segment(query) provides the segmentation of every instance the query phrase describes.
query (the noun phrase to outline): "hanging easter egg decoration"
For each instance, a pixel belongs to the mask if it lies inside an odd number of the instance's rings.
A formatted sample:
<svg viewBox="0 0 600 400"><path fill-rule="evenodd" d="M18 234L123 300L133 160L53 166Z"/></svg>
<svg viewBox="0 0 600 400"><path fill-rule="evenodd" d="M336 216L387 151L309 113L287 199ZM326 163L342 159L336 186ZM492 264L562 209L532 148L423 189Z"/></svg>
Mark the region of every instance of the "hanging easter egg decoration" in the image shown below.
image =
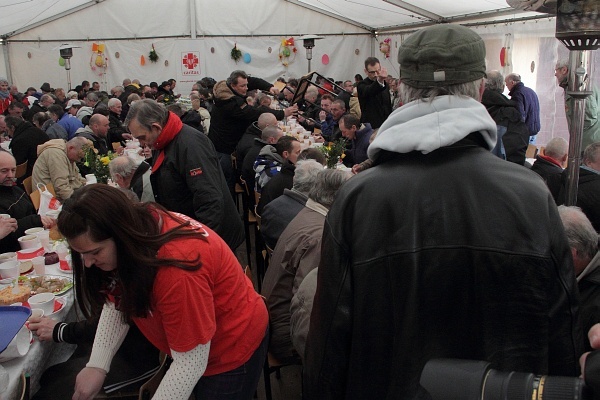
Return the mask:
<svg viewBox="0 0 600 400"><path fill-rule="evenodd" d="M328 65L330 61L329 56L326 54L325 53L322 57L322 64L324 65Z"/></svg>
<svg viewBox="0 0 600 400"><path fill-rule="evenodd" d="M60 56L58 62L59 66L64 67L65 65L65 60L61 57Z"/></svg>
<svg viewBox="0 0 600 400"><path fill-rule="evenodd" d="M278 56L280 61L282 65L286 67L293 62L297 53L297 49L295 46L295 42L293 37L288 37L290 38L285 38L281 40L281 42Z"/></svg>
<svg viewBox="0 0 600 400"><path fill-rule="evenodd" d="M243 56L243 61L247 64L249 64L251 61L251 55L248 53L244 53Z"/></svg>
<svg viewBox="0 0 600 400"><path fill-rule="evenodd" d="M391 44L391 40L390 38L386 38L384 41L379 44L379 48L381 52L385 55L386 59L390 57Z"/></svg>
<svg viewBox="0 0 600 400"><path fill-rule="evenodd" d="M93 43L92 46L92 53L90 59L90 68L100 76L104 75L106 73L107 63L107 59L105 56L105 45L101 44Z"/></svg>

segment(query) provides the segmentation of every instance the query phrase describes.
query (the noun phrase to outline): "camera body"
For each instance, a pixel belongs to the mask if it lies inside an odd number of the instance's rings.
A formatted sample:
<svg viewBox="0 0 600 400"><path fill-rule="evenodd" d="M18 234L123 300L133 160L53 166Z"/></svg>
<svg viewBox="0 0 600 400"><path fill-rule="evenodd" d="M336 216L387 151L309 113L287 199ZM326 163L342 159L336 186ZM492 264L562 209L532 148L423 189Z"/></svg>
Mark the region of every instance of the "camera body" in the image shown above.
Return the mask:
<svg viewBox="0 0 600 400"><path fill-rule="evenodd" d="M522 400L526 399L537 400L585 400L594 398L591 391L584 383L582 379L571 377L536 375L530 373L512 372L503 372L492 369L490 363L483 361L475 361L456 359L435 359L429 361L424 368L421 376L420 383L429 393L433 400Z"/></svg>

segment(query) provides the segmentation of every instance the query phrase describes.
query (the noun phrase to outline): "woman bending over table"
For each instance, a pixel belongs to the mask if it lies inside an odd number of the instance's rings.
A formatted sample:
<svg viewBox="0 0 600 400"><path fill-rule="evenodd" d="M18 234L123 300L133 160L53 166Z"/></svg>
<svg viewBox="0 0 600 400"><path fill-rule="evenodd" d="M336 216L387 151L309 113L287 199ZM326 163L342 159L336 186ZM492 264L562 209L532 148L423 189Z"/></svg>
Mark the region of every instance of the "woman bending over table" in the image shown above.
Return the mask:
<svg viewBox="0 0 600 400"><path fill-rule="evenodd" d="M72 400L91 399L99 392L113 357L126 334L131 321L159 349L172 357L173 361L153 399L187 399L193 391L197 399L251 399L257 386L268 346L268 314L263 301L253 288L234 255L222 239L210 229L183 215L169 212L155 203L134 204L119 190L103 184L93 184L79 189L64 205L58 219L58 228L67 239L72 251L76 296L79 303L103 307L89 363L78 375Z"/></svg>

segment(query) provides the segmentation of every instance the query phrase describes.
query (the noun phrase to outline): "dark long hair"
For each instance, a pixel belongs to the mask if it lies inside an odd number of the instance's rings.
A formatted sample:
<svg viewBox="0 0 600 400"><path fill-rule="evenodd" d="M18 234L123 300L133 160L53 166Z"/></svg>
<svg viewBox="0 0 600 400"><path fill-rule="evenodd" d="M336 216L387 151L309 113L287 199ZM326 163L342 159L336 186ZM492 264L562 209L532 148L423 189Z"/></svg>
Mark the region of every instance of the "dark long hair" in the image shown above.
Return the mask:
<svg viewBox="0 0 600 400"><path fill-rule="evenodd" d="M156 203L136 204L132 203L121 190L102 184L92 184L77 190L64 204L58 219L58 228L68 241L88 232L91 239L96 242L111 239L115 241L117 256L117 267L114 271L106 272L95 267L85 268L81 255L72 249L72 257L77 301L86 317L96 314L107 300L108 293L116 283L116 291L120 296L118 307L128 321L133 317L146 317L152 306L151 295L158 268L169 265L189 270L198 270L201 266L200 259L188 260L158 258L157 253L161 246L170 241L185 237L192 237L205 240L204 232L192 227L189 222L178 218ZM178 226L164 233L160 234L159 218L170 218L178 222Z"/></svg>

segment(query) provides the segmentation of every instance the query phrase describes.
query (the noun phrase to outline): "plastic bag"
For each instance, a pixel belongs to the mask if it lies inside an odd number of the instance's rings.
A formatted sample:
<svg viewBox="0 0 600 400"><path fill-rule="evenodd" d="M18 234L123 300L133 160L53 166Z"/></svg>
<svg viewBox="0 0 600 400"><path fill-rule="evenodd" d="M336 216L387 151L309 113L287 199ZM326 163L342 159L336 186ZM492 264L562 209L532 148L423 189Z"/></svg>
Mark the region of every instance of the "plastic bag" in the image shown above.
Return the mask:
<svg viewBox="0 0 600 400"><path fill-rule="evenodd" d="M61 207L61 203L55 198L51 192L47 189L46 185L38 184L38 190L40 193L40 204L38 212L39 216L46 216L46 213L50 211L57 210Z"/></svg>

